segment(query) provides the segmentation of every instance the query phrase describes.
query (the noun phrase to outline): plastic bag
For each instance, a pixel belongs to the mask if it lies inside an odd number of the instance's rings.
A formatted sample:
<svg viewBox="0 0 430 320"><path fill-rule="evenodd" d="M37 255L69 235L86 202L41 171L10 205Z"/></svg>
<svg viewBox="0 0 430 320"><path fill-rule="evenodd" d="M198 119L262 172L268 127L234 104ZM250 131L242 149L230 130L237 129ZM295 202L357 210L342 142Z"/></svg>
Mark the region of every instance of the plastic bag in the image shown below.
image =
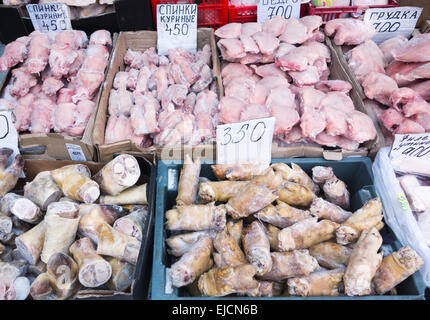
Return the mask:
<svg viewBox="0 0 430 320"><path fill-rule="evenodd" d="M415 250L423 259L425 263L420 271L427 286L430 286L430 248L428 247L412 211L411 210L409 204L397 178L389 157L390 148L386 147L379 150L373 165L373 170L375 178L375 184L384 207L384 217L385 221L389 226L403 245L408 245Z"/></svg>

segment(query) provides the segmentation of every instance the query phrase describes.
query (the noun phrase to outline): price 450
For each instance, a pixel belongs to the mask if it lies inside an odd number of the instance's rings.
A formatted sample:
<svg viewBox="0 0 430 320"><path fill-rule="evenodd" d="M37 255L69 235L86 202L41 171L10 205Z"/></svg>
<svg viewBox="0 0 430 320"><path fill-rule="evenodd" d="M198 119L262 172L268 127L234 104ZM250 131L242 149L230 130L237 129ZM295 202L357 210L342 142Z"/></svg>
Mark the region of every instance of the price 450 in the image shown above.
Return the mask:
<svg viewBox="0 0 430 320"><path fill-rule="evenodd" d="M169 35L175 35L173 36L180 35L184 35L184 36L188 35L189 29L189 25L185 23L181 24L179 23L177 23L172 26L173 25L166 24L166 26L165 31L169 33Z"/></svg>
<svg viewBox="0 0 430 320"><path fill-rule="evenodd" d="M67 25L65 20L53 20L47 21L43 20L42 23L42 28L48 31L66 30L67 29Z"/></svg>
<svg viewBox="0 0 430 320"><path fill-rule="evenodd" d="M262 121L260 121L251 127L249 123L245 123L238 127L228 127L224 128L222 136L224 137L221 143L222 146L225 146L231 143L236 144L242 142L246 137L250 142L254 143L260 141L263 137L266 131L266 124Z"/></svg>

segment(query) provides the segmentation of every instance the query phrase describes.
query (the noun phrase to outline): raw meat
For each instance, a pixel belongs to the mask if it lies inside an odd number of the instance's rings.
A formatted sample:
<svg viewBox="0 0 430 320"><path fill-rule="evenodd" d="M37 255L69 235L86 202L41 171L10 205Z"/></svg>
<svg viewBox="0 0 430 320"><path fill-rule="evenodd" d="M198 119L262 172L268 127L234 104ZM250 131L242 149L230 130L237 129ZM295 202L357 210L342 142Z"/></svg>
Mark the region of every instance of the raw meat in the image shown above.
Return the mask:
<svg viewBox="0 0 430 320"><path fill-rule="evenodd" d="M423 81L417 81L412 83L408 85L408 89L409 88L413 90L418 94L425 100L429 101L430 99L430 80L427 80Z"/></svg>
<svg viewBox="0 0 430 320"><path fill-rule="evenodd" d="M245 109L247 104L241 100L234 97L230 97L224 96L226 97L221 98L219 108L220 110L219 115L219 119L221 123L231 123L240 122L240 117L243 109L244 110Z"/></svg>
<svg viewBox="0 0 430 320"><path fill-rule="evenodd" d="M30 34L31 39L27 57L26 62L27 68L30 73L39 73L43 71L48 63L49 56L51 44L51 41L47 35L38 31L34 31L34 32Z"/></svg>
<svg viewBox="0 0 430 320"><path fill-rule="evenodd" d="M379 47L371 40L369 40L347 52L346 56L348 61L348 64L356 77L361 82L366 75L372 72L385 73L384 67L385 65L384 57Z"/></svg>
<svg viewBox="0 0 430 320"><path fill-rule="evenodd" d="M384 56L385 60L387 64L391 63L394 59L392 53L392 51L399 47L400 47L409 41L403 36L399 35L397 36L389 39L380 44L379 46Z"/></svg>
<svg viewBox="0 0 430 320"><path fill-rule="evenodd" d="M262 31L265 32L269 33L275 37L279 37L280 35L284 33L285 29L287 26L287 20L280 16L274 16L274 17L269 20L268 20L262 24Z"/></svg>
<svg viewBox="0 0 430 320"><path fill-rule="evenodd" d="M105 138L105 144L109 144L125 140L129 140L133 133L133 129L130 121L127 117L121 114L119 117L114 115L110 116L107 122Z"/></svg>
<svg viewBox="0 0 430 320"><path fill-rule="evenodd" d="M398 61L409 62L425 62L430 61L430 34L421 34L414 37L401 47L397 48L392 51L392 55L394 59Z"/></svg>
<svg viewBox="0 0 430 320"><path fill-rule="evenodd" d="M393 91L397 90L398 88L397 84L393 79L386 75L381 73L371 72L363 78L362 84L365 94L369 99L373 99L385 105L390 106L390 97Z"/></svg>
<svg viewBox="0 0 430 320"><path fill-rule="evenodd" d="M296 125L300 120L299 114L296 110L295 96L291 92L288 87L282 86L278 86L278 87L271 89L269 94L267 98L266 105L270 111L272 116L275 117L275 122L274 135L284 134L290 132L294 125Z"/></svg>
<svg viewBox="0 0 430 320"><path fill-rule="evenodd" d="M369 23L364 22L360 20L354 19L335 19L327 22L325 26L324 31L327 36L334 36L334 40L335 44L340 46L345 44L350 45L358 45L368 40L372 39L376 32L373 26Z"/></svg>
<svg viewBox="0 0 430 320"><path fill-rule="evenodd" d="M394 108L399 111L402 111L406 117L409 117L416 114L421 113L430 113L430 104L425 101L424 99L411 89L407 88L401 88L394 91L393 92L390 98L390 101L393 107Z"/></svg>
<svg viewBox="0 0 430 320"><path fill-rule="evenodd" d="M8 69L13 67L19 63L24 61L27 55L28 50L27 46L30 39L29 37L22 37L14 41L7 44L4 50L3 54L0 58L0 72L4 72Z"/></svg>
<svg viewBox="0 0 430 320"><path fill-rule="evenodd" d="M274 54L274 53L279 46L280 41L270 33L269 33L263 31L253 34L252 36L259 48L261 53L264 55L270 55Z"/></svg>
<svg viewBox="0 0 430 320"><path fill-rule="evenodd" d="M229 23L219 28L215 31L215 35L220 38L226 39L230 39L239 38L240 34L241 34L242 24L238 23Z"/></svg>
<svg viewBox="0 0 430 320"><path fill-rule="evenodd" d="M251 36L256 33L262 31L262 26L260 23L254 22L246 22L248 23L243 23L241 29L241 34L249 36Z"/></svg>
<svg viewBox="0 0 430 320"><path fill-rule="evenodd" d="M33 102L32 107L32 111L30 121L31 122L30 129L31 133L49 133L53 127L52 120L52 114L55 109L55 105L52 101L48 99L42 98L43 99L38 99Z"/></svg>
<svg viewBox="0 0 430 320"><path fill-rule="evenodd" d="M293 18L287 20L287 23L285 27L285 31L283 32L279 38L280 41L285 42L291 44L301 44L308 40L309 36L307 32L308 32L306 25L302 23L297 19Z"/></svg>
<svg viewBox="0 0 430 320"><path fill-rule="evenodd" d="M399 86L404 86L409 84L413 81L419 79L426 79L430 78L430 62L408 63L401 62L397 61L394 61L387 67L386 72L389 76L393 78L397 82Z"/></svg>
<svg viewBox="0 0 430 320"><path fill-rule="evenodd" d="M348 129L344 136L349 139L357 142L362 143L366 141L375 139L377 133L375 127L371 118L365 114L354 110L349 115L347 119Z"/></svg>
<svg viewBox="0 0 430 320"><path fill-rule="evenodd" d="M330 92L331 91L338 91L342 92L347 93L352 89L352 85L349 82L341 80L327 80L323 81L319 81L319 82L315 84L315 89L322 91L326 93Z"/></svg>

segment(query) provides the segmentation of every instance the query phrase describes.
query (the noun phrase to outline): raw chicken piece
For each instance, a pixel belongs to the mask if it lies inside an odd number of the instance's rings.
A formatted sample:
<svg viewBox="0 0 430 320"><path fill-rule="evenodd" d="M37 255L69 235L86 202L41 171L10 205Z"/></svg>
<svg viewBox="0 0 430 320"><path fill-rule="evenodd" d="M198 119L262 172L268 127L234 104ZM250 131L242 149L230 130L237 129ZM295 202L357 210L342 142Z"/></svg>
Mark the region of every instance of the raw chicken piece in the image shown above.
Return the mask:
<svg viewBox="0 0 430 320"><path fill-rule="evenodd" d="M227 86L225 88L225 96L231 96L240 99L245 102L249 103L254 91L256 83L254 79L250 77L243 77L239 78L236 78L229 82Z"/></svg>
<svg viewBox="0 0 430 320"><path fill-rule="evenodd" d="M326 95L324 93L309 86L304 86L306 87L298 88L297 91L297 95L300 106L300 114L303 114L307 109L311 109L315 108L317 109L321 108L321 104L322 100ZM290 86L290 90L291 88L293 86Z"/></svg>
<svg viewBox="0 0 430 320"><path fill-rule="evenodd" d="M416 114L410 118L413 122L414 121L424 128L426 132L429 132L430 130L430 113L420 113Z"/></svg>
<svg viewBox="0 0 430 320"><path fill-rule="evenodd" d="M225 39L230 39L239 38L240 34L241 34L242 24L238 23L230 23L218 28L215 32L215 36Z"/></svg>
<svg viewBox="0 0 430 320"><path fill-rule="evenodd" d="M132 68L127 73L128 75L126 84L126 88L132 90L130 91L134 91L136 87L137 83L138 76L139 74L139 70Z"/></svg>
<svg viewBox="0 0 430 320"><path fill-rule="evenodd" d="M326 115L325 111L321 109L311 108L307 108L303 113L300 119L301 122L300 125L304 137L314 138L324 130L327 124Z"/></svg>
<svg viewBox="0 0 430 320"><path fill-rule="evenodd" d="M183 48L176 48L174 49L169 49L168 51L168 55L171 63L172 62L176 62L177 59L185 59L188 63L192 63L196 62L195 60L195 56L190 52L187 50ZM154 54L155 52L155 48L151 48L151 50Z"/></svg>
<svg viewBox="0 0 430 320"><path fill-rule="evenodd" d="M275 63L271 63L273 64L269 64L261 65L260 66L253 68L255 69L255 73L263 78L268 77L278 76L287 79L287 75L285 71L280 70L276 65Z"/></svg>
<svg viewBox="0 0 430 320"><path fill-rule="evenodd" d="M338 136L343 135L346 133L347 129L347 113L346 113L339 109L333 107L327 106L324 107L324 108L327 124L325 130L325 132L329 135L334 136Z"/></svg>
<svg viewBox="0 0 430 320"><path fill-rule="evenodd" d="M215 126L216 128L215 119L210 114L202 112L195 116L196 128L193 134L193 138L191 140L191 144L198 144L202 142L207 143L213 142L216 135Z"/></svg>
<svg viewBox="0 0 430 320"><path fill-rule="evenodd" d="M53 127L52 120L52 114L55 109L55 104L51 100L47 99L37 99L32 103L31 124L30 129L31 133L49 133Z"/></svg>
<svg viewBox="0 0 430 320"><path fill-rule="evenodd" d="M160 109L160 105L158 101L151 95L145 95L141 93L137 92L134 95L134 100L135 104L131 108L131 116L130 118L132 126L136 135L141 135L159 132L157 121L157 113Z"/></svg>
<svg viewBox="0 0 430 320"><path fill-rule="evenodd" d="M345 44L350 45L358 45L364 42L373 38L376 33L375 29L372 25L361 20L353 19L335 19L327 22L325 26L324 31L327 36L334 36L334 40L335 44L340 46Z"/></svg>
<svg viewBox="0 0 430 320"><path fill-rule="evenodd" d="M371 118L365 114L361 112L353 110L349 115L347 119L348 129L344 136L349 139L357 142L362 143L366 141L375 139L377 133L375 127Z"/></svg>
<svg viewBox="0 0 430 320"><path fill-rule="evenodd" d="M75 90L70 88L63 88L59 90L59 91L57 99L57 103L59 104L61 103L72 102L72 98L75 93Z"/></svg>
<svg viewBox="0 0 430 320"><path fill-rule="evenodd" d="M117 72L114 78L113 86L115 90L121 88L126 89L127 85L128 76L128 72L122 71L118 72Z"/></svg>
<svg viewBox="0 0 430 320"><path fill-rule="evenodd" d="M313 66L309 66L305 71L299 71L295 72L291 71L287 74L289 74L293 80L293 82L296 86L301 87L316 84L320 79L319 73L317 67Z"/></svg>
<svg viewBox="0 0 430 320"><path fill-rule="evenodd" d="M74 115L74 124L70 127L66 128L65 133L70 136L78 137L83 135L86 128L89 120L94 110L96 105L93 101L87 100L79 101L76 107Z"/></svg>
<svg viewBox="0 0 430 320"><path fill-rule="evenodd" d="M291 44L301 44L305 42L309 37L307 32L308 32L306 25L302 23L297 19L293 18L287 20L287 23L285 27L285 30L279 38L280 41L285 42Z"/></svg>
<svg viewBox="0 0 430 320"><path fill-rule="evenodd" d="M321 31L317 30L313 32L311 36L308 40L320 42L323 42L325 39L325 34Z"/></svg>
<svg viewBox="0 0 430 320"><path fill-rule="evenodd" d="M399 134L418 133L423 133L426 131L425 130L422 126L415 122L409 119L405 118L404 118L397 128L392 132L395 134Z"/></svg>
<svg viewBox="0 0 430 320"><path fill-rule="evenodd" d="M159 145L163 146L164 145L172 145L185 144L189 142L193 137L194 125L194 116L189 114L184 114L181 112L178 123L175 119L176 125L172 128L171 126L162 129L160 125L161 132L155 137L154 142Z"/></svg>
<svg viewBox="0 0 430 320"><path fill-rule="evenodd" d="M74 120L74 114L76 109L76 105L72 103L61 103L63 104L58 104L55 108L53 115L53 127L55 132L59 133L63 133L67 130L65 129L72 127L75 121Z"/></svg>
<svg viewBox="0 0 430 320"><path fill-rule="evenodd" d="M287 25L287 20L280 16L274 16L272 19L268 20L262 24L262 31L265 32L269 33L275 37L279 37L282 33L283 34Z"/></svg>
<svg viewBox="0 0 430 320"><path fill-rule="evenodd" d="M151 75L151 72L149 68L148 67L144 67L139 70L139 72L135 88L135 91L138 92L145 93L149 91L148 86L148 81Z"/></svg>
<svg viewBox="0 0 430 320"><path fill-rule="evenodd" d="M381 43L379 46L385 58L385 60L387 64L391 63L394 59L392 55L392 51L399 47L400 47L407 43L408 39L401 35L397 36L389 39Z"/></svg>
<svg viewBox="0 0 430 320"><path fill-rule="evenodd" d="M68 45L55 43L51 47L49 58L49 65L51 69L53 76L59 79L63 76L69 74L70 69L72 65L78 57L78 53L75 49Z"/></svg>
<svg viewBox="0 0 430 320"><path fill-rule="evenodd" d="M88 38L85 32L77 30L66 30L56 34L55 39L55 43L59 46L69 47L74 50L78 49L83 48L87 45L88 41Z"/></svg>
<svg viewBox="0 0 430 320"><path fill-rule="evenodd" d="M327 80L323 81L319 81L319 82L315 84L315 89L319 90L323 92L328 93L332 91L337 91L342 92L347 94L352 88L352 86L349 82L341 80Z"/></svg>
<svg viewBox="0 0 430 320"><path fill-rule="evenodd" d="M357 141L351 140L341 136L338 141L337 144L337 146L343 149L353 151L358 149L359 148L359 144Z"/></svg>
<svg viewBox="0 0 430 320"><path fill-rule="evenodd" d="M373 41L369 40L347 52L346 56L348 61L348 64L351 69L356 77L361 82L364 77L371 72L376 72L384 74L385 72L384 68L385 64L384 57L381 51L377 45Z"/></svg>
<svg viewBox="0 0 430 320"><path fill-rule="evenodd" d="M197 80L199 77L199 72L193 69L193 65L184 58L182 57L176 57L172 60L172 64L178 64L182 73L183 76L190 85L194 84Z"/></svg>
<svg viewBox="0 0 430 320"><path fill-rule="evenodd" d="M270 90L270 93L267 98L266 103L267 108L270 110L272 116L275 117L275 122L274 135L284 134L290 132L294 125L295 125L300 121L300 117L296 109L295 96L291 92L286 86L281 86Z"/></svg>
<svg viewBox="0 0 430 320"><path fill-rule="evenodd" d="M213 92L208 90L206 90L199 93L198 93L195 104L193 113L197 116L201 113L204 113L208 115L213 116L217 113L218 109L218 105L219 103L217 95Z"/></svg>
<svg viewBox="0 0 430 320"><path fill-rule="evenodd" d="M210 65L212 57L212 53L211 48L209 44L205 44L202 49L197 51L195 58L197 62L201 61L205 64Z"/></svg>
<svg viewBox="0 0 430 320"><path fill-rule="evenodd" d="M223 59L228 61L232 61L245 57L246 54L242 43L239 39L222 39L218 41L217 45L219 48L221 52Z"/></svg>
<svg viewBox="0 0 430 320"><path fill-rule="evenodd" d="M212 70L209 66L205 64L200 71L200 78L195 82L191 88L192 92L200 92L207 88L213 80L213 74Z"/></svg>
<svg viewBox="0 0 430 320"><path fill-rule="evenodd" d="M355 109L354 104L350 97L344 93L342 92L335 91L327 93L321 101L321 105L323 108L328 107L334 108L348 114L349 113Z"/></svg>
<svg viewBox="0 0 430 320"><path fill-rule="evenodd" d="M306 41L302 46L302 48L305 48L311 50L311 52L306 52L306 55L309 61L309 64L313 64L317 59L324 58L326 62L330 62L331 60L331 54L329 49L325 44L315 41ZM312 59L316 54L316 58Z"/></svg>
<svg viewBox="0 0 430 320"><path fill-rule="evenodd" d="M51 44L49 37L45 34L40 32L33 32L30 36L31 40L26 61L27 68L30 73L39 73L43 71L48 63L49 56Z"/></svg>
<svg viewBox="0 0 430 320"><path fill-rule="evenodd" d="M413 81L419 79L425 79L430 78L430 62L408 63L401 62L395 61L388 66L386 70L386 74L391 77L397 82L399 86L404 86L409 84Z"/></svg>
<svg viewBox="0 0 430 320"><path fill-rule="evenodd" d="M107 122L105 138L105 144L109 144L114 143L119 141L128 140L130 139L133 133L133 128L132 130L130 119L125 116L121 114L119 117L115 116L110 116Z"/></svg>
<svg viewBox="0 0 430 320"><path fill-rule="evenodd" d="M132 68L140 69L144 66L143 53L139 51L134 51L128 48L124 57L124 63Z"/></svg>
<svg viewBox="0 0 430 320"><path fill-rule="evenodd" d="M399 126L401 122L405 119L401 112L400 112L393 108L390 108L385 111L378 117L379 119L388 130L393 131Z"/></svg>
<svg viewBox="0 0 430 320"><path fill-rule="evenodd" d="M186 98L188 91L187 87L183 85L181 85L175 84L168 87L164 92L161 99L161 105L164 110L172 111L177 107L182 107Z"/></svg>
<svg viewBox="0 0 430 320"><path fill-rule="evenodd" d="M252 36L260 50L260 52L264 55L273 55L279 46L280 41L279 40L279 39L275 37L271 34L263 31L253 34Z"/></svg>
<svg viewBox="0 0 430 320"><path fill-rule="evenodd" d="M390 106L390 97L393 91L397 90L398 88L397 84L393 79L386 75L381 73L371 72L363 78L362 84L365 94L369 99L373 99L385 105Z"/></svg>
<svg viewBox="0 0 430 320"><path fill-rule="evenodd" d="M305 25L307 30L307 33L308 37L312 37L318 30L319 32L319 28L323 23L322 17L317 15L313 15L311 16L305 16L299 19L299 22Z"/></svg>
<svg viewBox="0 0 430 320"><path fill-rule="evenodd" d="M252 22L242 23L241 34L249 36L251 36L256 33L262 31L262 26L260 23L254 22Z"/></svg>
<svg viewBox="0 0 430 320"><path fill-rule="evenodd" d="M27 55L28 50L27 47L29 37L22 37L14 41L7 44L4 50L3 54L0 58L0 72L4 72L8 69L13 67L19 63L24 61Z"/></svg>
<svg viewBox="0 0 430 320"><path fill-rule="evenodd" d="M55 95L60 89L64 87L64 83L60 80L57 80L57 79L53 77L50 77L43 81L42 90L46 95Z"/></svg>
<svg viewBox="0 0 430 320"><path fill-rule="evenodd" d="M324 131L320 133L312 140L315 142L321 145L322 145L330 147L334 147L338 146L340 140L340 136L334 136L330 135L325 131Z"/></svg>
<svg viewBox="0 0 430 320"><path fill-rule="evenodd" d="M13 111L13 114L15 118L15 127L18 132L28 130L30 126L30 122L32 110L31 106L33 102L35 99L35 95L31 93L29 93L23 97L18 100L18 104L16 106Z"/></svg>
<svg viewBox="0 0 430 320"><path fill-rule="evenodd" d="M107 46L111 46L112 44L112 39L109 31L101 29L96 31L91 34L89 44L97 44Z"/></svg>
<svg viewBox="0 0 430 320"><path fill-rule="evenodd" d="M227 64L222 68L221 75L223 82L224 85L227 85L230 81L231 80L237 77L250 76L253 74L253 70L249 67L239 63L230 63L228 64Z"/></svg>
<svg viewBox="0 0 430 320"><path fill-rule="evenodd" d="M296 48L296 46L283 42L281 42L278 49L277 50L275 54L275 59L283 56L287 54L291 51Z"/></svg>
<svg viewBox="0 0 430 320"><path fill-rule="evenodd" d="M246 53L257 54L261 51L260 50L253 38L250 36L245 35L241 34L240 36L240 40L242 43L244 50Z"/></svg>
<svg viewBox="0 0 430 320"><path fill-rule="evenodd" d="M234 123L239 122L242 111L246 108L247 104L241 100L234 97L223 96L220 101L220 105L219 119L221 123Z"/></svg>
<svg viewBox="0 0 430 320"><path fill-rule="evenodd" d="M23 67L19 68L17 68L12 70L12 78L11 80L12 86L10 89L10 94L15 97L21 97L26 95L30 90L33 87L37 84L37 80L36 77L31 74Z"/></svg>
<svg viewBox="0 0 430 320"><path fill-rule="evenodd" d="M409 117L419 113L430 113L430 104L428 103L420 96L413 90L409 88L401 88L394 91L390 97L390 102L395 109L403 112L406 117Z"/></svg>
<svg viewBox="0 0 430 320"><path fill-rule="evenodd" d="M184 106L183 108L184 112L188 113L192 113L195 105L196 103L196 95L194 92L190 92L192 93L189 93L184 101Z"/></svg>
<svg viewBox="0 0 430 320"><path fill-rule="evenodd" d="M266 101L266 99L271 89L282 86L283 87L289 87L289 83L284 77L278 76L267 76L257 82L253 93L250 99L250 103L263 105Z"/></svg>
<svg viewBox="0 0 430 320"><path fill-rule="evenodd" d="M72 78L76 76L79 70L82 66L85 59L85 49L79 49L77 52L78 55L72 64L70 65L68 74L67 75L68 80L71 81Z"/></svg>
<svg viewBox="0 0 430 320"><path fill-rule="evenodd" d="M296 48L291 50L286 54L277 58L276 59L276 66L280 68L281 70L286 71L303 71L307 69L308 65L308 61L307 57L303 54L303 50L307 50L302 47L298 47ZM303 49L298 49L301 48Z"/></svg>
<svg viewBox="0 0 430 320"><path fill-rule="evenodd" d="M172 64L169 69L170 75L170 76L173 80L175 84L185 85L187 88L190 87L190 83L187 80L183 74L181 69L179 65L177 64ZM143 70L143 69L144 68L140 69Z"/></svg>
<svg viewBox="0 0 430 320"><path fill-rule="evenodd" d="M426 186L421 186L419 181L415 175L405 175L399 178L400 184L408 199L410 204L414 211L422 212L430 210L430 197L429 190L430 192L430 187Z"/></svg>
<svg viewBox="0 0 430 320"><path fill-rule="evenodd" d="M258 63L262 63L263 57L264 56L260 53L256 54L247 53L246 56L238 60L238 62L244 65L249 64Z"/></svg>
<svg viewBox="0 0 430 320"><path fill-rule="evenodd" d="M413 90L425 100L429 101L430 99L430 80L427 80L423 81L417 81L408 85L408 89L409 88Z"/></svg>
<svg viewBox="0 0 430 320"><path fill-rule="evenodd" d="M143 52L143 58L144 66L146 66L152 71L154 71L159 63L159 58L154 47L151 47ZM172 62L176 62L174 60L174 58Z"/></svg>
<svg viewBox="0 0 430 320"><path fill-rule="evenodd" d="M168 68L167 66L164 66L160 67L155 71L153 75L155 83L156 83L157 97L158 100L161 100L162 97L164 92L168 87Z"/></svg>
<svg viewBox="0 0 430 320"><path fill-rule="evenodd" d="M245 108L242 112L240 116L240 122L256 119L270 117L271 115L270 111L268 110L266 106L249 104Z"/></svg>
<svg viewBox="0 0 430 320"><path fill-rule="evenodd" d="M401 47L392 50L392 55L394 59L398 61L409 62L425 62L430 61L430 34L421 34L414 37Z"/></svg>
<svg viewBox="0 0 430 320"><path fill-rule="evenodd" d="M283 135L279 135L278 138L282 140L284 142L288 144L293 143L302 142L306 142L306 140L302 133L302 131L299 125L297 125L293 127L289 133Z"/></svg>
<svg viewBox="0 0 430 320"><path fill-rule="evenodd" d="M121 88L117 90L111 88L109 99L108 111L110 116L114 115L118 116L122 114L127 116L130 115L130 110L133 104L132 97L132 93L124 88Z"/></svg>

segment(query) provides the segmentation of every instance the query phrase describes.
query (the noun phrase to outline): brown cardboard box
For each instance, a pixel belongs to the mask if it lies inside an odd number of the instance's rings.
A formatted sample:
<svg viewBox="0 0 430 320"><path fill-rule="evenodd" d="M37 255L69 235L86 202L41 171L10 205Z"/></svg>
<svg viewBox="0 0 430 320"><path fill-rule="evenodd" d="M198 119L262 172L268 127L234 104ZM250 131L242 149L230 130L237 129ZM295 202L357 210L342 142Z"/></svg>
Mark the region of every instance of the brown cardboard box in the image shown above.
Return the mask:
<svg viewBox="0 0 430 320"><path fill-rule="evenodd" d="M430 20L427 20L422 23L420 31L423 33L430 33Z"/></svg>
<svg viewBox="0 0 430 320"><path fill-rule="evenodd" d="M19 134L19 143L20 151L24 158L25 159L40 159L63 160L71 160L66 144L71 144L80 147L87 161L96 160L96 151L92 142L92 135L94 124L94 122L97 112L102 90L103 83L99 90L95 101L96 105L95 109L89 121L82 137L70 137L55 133L41 134ZM4 88L10 80L11 74L10 69L2 86ZM113 47L114 49L118 34L113 34ZM109 66L112 55L113 49L111 49L108 65ZM105 71L105 79L108 72L108 66Z"/></svg>
<svg viewBox="0 0 430 320"><path fill-rule="evenodd" d="M117 72L125 69L125 65L123 59L127 49L138 50L143 51L151 47L156 47L157 43L157 31L137 31L135 32L121 32L118 37L107 76L104 84L93 132L92 139L97 150L99 161L107 161L111 159L114 153L122 151L132 151L157 152L159 159L182 159L185 151L187 153L191 152L204 158L214 159L215 155L215 145L200 145L195 147L187 146L157 147L144 148L140 147L128 140L106 145L104 143L109 95L112 87L114 78ZM214 35L214 30L209 28L199 28L197 36L197 46L200 50L205 44L210 44L212 52L212 64L215 80L217 84L219 98L223 96L223 89L220 76L220 68Z"/></svg>

